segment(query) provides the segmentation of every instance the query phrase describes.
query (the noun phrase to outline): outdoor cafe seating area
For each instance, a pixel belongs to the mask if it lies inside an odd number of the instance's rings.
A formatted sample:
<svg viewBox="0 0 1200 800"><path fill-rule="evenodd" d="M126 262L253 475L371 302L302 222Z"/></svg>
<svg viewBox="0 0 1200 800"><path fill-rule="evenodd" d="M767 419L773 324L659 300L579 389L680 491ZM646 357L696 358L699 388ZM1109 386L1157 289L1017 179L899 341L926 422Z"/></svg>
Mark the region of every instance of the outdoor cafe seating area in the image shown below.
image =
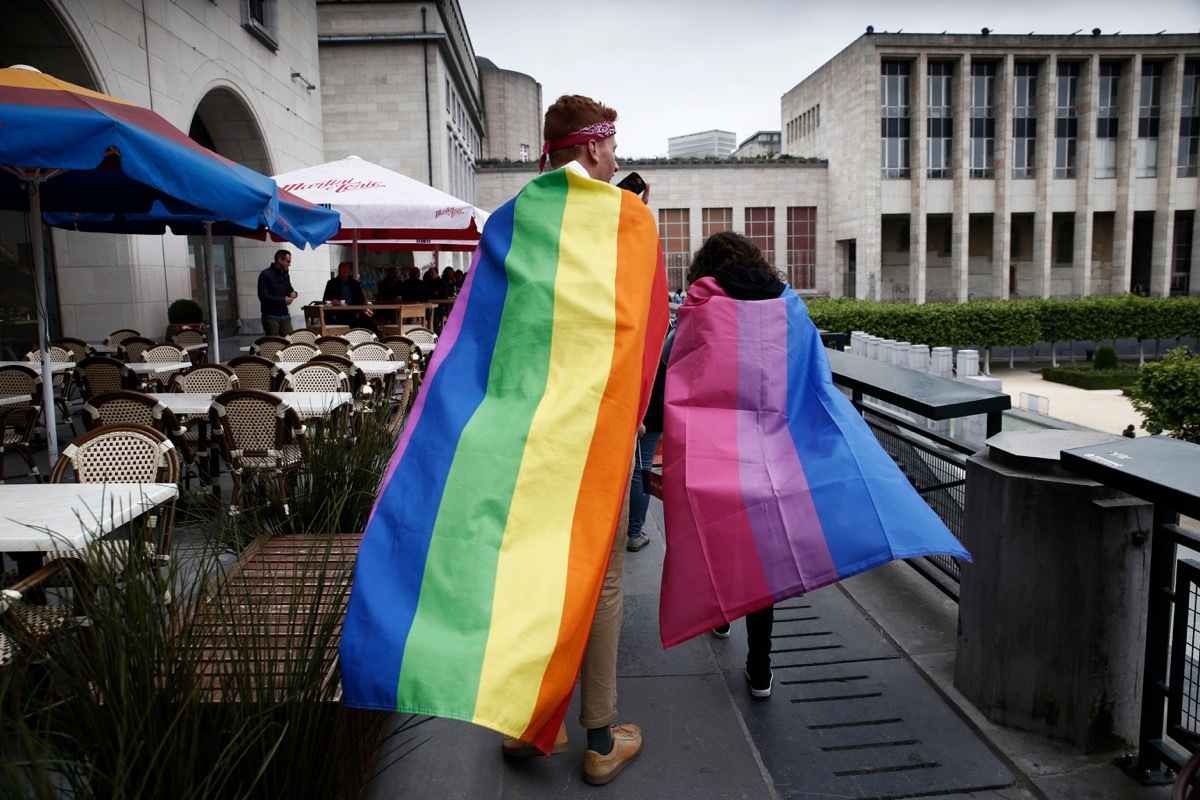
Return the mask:
<svg viewBox="0 0 1200 800"><path fill-rule="evenodd" d="M186 506L192 522L235 516L266 498L277 518L288 519L297 475L310 468L312 441L353 450L365 417L396 432L410 406L437 337L425 328L414 328L409 336L376 337L371 331L352 331L353 336L323 336L305 328L285 337L259 337L226 363L205 363L207 343L199 331L189 331L191 342L156 342L131 330L116 331L100 343L61 338L52 345L49 365L54 381L54 408L43 409L40 354L31 352L24 362L0 362L0 454L0 553L5 554L3 586L31 579L59 553L111 552L116 544L149 533L146 545L161 556L169 552L176 506ZM56 459L49 458L45 425L50 418L61 434L71 431Z"/></svg>

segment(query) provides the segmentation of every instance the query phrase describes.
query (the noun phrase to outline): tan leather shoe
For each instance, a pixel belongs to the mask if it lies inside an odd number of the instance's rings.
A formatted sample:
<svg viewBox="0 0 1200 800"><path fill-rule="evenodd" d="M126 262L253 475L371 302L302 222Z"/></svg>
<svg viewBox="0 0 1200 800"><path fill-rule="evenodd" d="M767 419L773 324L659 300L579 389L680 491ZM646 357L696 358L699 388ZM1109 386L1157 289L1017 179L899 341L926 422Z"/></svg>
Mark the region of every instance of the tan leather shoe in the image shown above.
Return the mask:
<svg viewBox="0 0 1200 800"><path fill-rule="evenodd" d="M613 780L625 766L641 752L643 741L643 736L640 726L633 724L612 725L612 734L614 743L612 751L607 755L603 755L593 750L586 750L584 755L583 774L585 782L594 785L603 785Z"/></svg>
<svg viewBox="0 0 1200 800"><path fill-rule="evenodd" d="M502 755L509 758L523 758L544 755L534 744L514 737L507 737L501 743ZM560 727L551 750L551 755L565 753L569 748L567 734L564 722Z"/></svg>

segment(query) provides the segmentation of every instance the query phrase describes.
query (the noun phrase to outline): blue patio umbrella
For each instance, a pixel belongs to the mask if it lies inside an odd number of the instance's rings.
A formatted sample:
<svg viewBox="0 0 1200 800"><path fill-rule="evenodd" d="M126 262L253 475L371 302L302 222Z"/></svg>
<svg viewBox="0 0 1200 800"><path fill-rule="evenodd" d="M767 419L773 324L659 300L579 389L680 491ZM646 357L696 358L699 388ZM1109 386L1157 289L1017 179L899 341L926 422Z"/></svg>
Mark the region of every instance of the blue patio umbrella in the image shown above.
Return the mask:
<svg viewBox="0 0 1200 800"><path fill-rule="evenodd" d="M278 186L270 179L204 148L153 111L49 76L27 67L0 68L0 209L28 210L35 221L42 221L44 212L109 215L112 232L131 232L123 224L195 224L200 230L211 225L230 225L233 233L271 231L295 243L320 244L337 229L337 213L291 200L281 209ZM31 225L44 383L44 408L53 409L45 313L45 271L41 224ZM48 421L47 430L51 459L58 453L55 425Z"/></svg>

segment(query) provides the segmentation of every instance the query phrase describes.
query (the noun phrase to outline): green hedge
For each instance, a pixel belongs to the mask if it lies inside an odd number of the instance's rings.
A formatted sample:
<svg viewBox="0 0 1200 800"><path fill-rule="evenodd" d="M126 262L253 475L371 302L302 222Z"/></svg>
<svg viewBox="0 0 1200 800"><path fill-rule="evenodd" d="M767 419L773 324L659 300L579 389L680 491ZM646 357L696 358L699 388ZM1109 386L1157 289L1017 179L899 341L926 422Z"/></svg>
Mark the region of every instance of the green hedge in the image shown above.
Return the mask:
<svg viewBox="0 0 1200 800"><path fill-rule="evenodd" d="M1111 371L1099 371L1088 368L1046 367L1041 370L1043 379L1090 390L1123 388L1135 384L1139 377L1139 369L1126 369Z"/></svg>
<svg viewBox="0 0 1200 800"><path fill-rule="evenodd" d="M1160 339L1200 336L1200 297L1152 298L1128 295L1064 300L978 300L965 303L884 303L861 300L817 298L807 301L809 314L819 329L848 334L858 329L889 339L939 346L959 347L974 346L985 348L1027 346L1042 342L1090 341L1098 343L1121 338Z"/></svg>

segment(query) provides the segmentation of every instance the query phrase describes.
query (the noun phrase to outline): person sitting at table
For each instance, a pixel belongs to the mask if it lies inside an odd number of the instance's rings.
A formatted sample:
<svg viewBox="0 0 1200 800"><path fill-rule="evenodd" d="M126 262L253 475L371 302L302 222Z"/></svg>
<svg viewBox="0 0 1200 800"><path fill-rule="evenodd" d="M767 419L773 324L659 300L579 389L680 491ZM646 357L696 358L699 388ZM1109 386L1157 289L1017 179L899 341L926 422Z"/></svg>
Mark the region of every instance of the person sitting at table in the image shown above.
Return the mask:
<svg viewBox="0 0 1200 800"><path fill-rule="evenodd" d="M335 305L366 305L364 292L359 281L351 277L352 265L348 262L341 262L338 267L337 278L331 278L326 285L322 299ZM371 309L340 312L329 312L325 314L325 324L346 325L353 327L363 327L378 333L378 328Z"/></svg>
<svg viewBox="0 0 1200 800"><path fill-rule="evenodd" d="M421 278L419 268L412 266L405 269L407 277L401 284L399 299L405 302L425 302L429 299L428 290Z"/></svg>
<svg viewBox="0 0 1200 800"><path fill-rule="evenodd" d="M394 303L401 295L401 288L403 284L399 275L399 267L392 265L387 268L386 277L378 284L376 292L376 302L381 304L386 303Z"/></svg>
<svg viewBox="0 0 1200 800"><path fill-rule="evenodd" d="M445 281L440 277L435 266L430 266L425 273L424 280L429 300L446 299L449 295L449 289Z"/></svg>

